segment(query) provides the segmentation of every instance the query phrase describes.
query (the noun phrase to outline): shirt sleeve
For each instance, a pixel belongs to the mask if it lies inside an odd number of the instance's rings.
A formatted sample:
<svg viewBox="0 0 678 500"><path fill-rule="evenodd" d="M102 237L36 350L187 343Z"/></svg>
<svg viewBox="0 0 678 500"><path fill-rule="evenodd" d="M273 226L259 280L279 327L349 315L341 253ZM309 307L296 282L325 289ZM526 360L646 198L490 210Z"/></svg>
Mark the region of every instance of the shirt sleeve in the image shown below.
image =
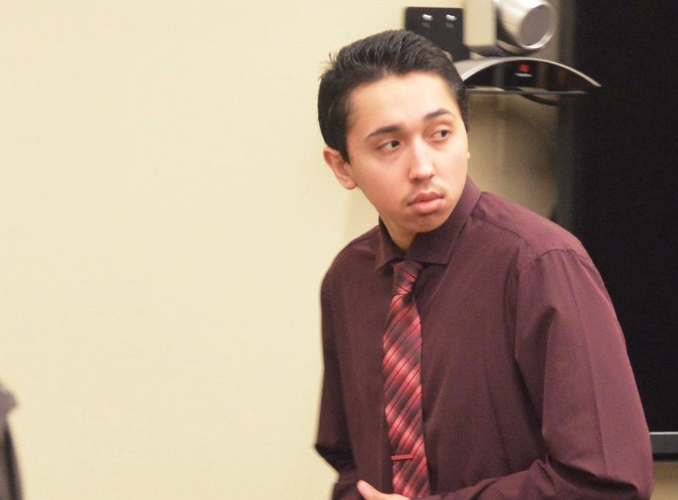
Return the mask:
<svg viewBox="0 0 678 500"><path fill-rule="evenodd" d="M351 448L342 395L338 360L332 333L331 309L327 284L325 279L321 293L322 329L324 370L317 437L315 447L317 451L338 473L338 479L332 491L332 500L362 500L357 490L357 484L358 478Z"/></svg>
<svg viewBox="0 0 678 500"><path fill-rule="evenodd" d="M522 268L513 284L513 314L515 318L515 358L524 380L526 390L541 420L541 430L547 449L546 457L536 461L526 470L503 477L488 479L470 487L431 496L428 500L519 500L563 499L636 500L650 498L653 484L652 458L648 430L621 330L601 277L589 259L573 251L558 250L545 253Z"/></svg>

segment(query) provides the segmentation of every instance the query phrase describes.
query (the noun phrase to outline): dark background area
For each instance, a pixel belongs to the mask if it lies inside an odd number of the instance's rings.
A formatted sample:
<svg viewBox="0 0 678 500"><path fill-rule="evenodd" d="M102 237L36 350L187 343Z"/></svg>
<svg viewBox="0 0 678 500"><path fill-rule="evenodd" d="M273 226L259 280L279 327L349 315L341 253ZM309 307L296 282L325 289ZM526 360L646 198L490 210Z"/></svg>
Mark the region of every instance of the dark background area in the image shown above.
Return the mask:
<svg viewBox="0 0 678 500"><path fill-rule="evenodd" d="M678 97L678 82L673 73L678 72L678 16L672 2L604 1L579 0L560 3L565 6L561 26L565 23L563 62L596 79L603 87L586 96L568 101L564 106L563 130L571 149L565 153L569 171L564 185L569 199L568 229L581 239L601 273L610 293L627 340L627 345L651 432L678 432Z"/></svg>

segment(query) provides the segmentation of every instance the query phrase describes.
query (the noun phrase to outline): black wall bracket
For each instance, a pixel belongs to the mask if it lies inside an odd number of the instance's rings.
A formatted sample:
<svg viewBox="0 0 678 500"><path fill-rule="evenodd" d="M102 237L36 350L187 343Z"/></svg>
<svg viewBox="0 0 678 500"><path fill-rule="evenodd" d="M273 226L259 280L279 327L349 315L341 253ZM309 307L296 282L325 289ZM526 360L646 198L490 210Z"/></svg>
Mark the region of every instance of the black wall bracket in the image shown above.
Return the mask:
<svg viewBox="0 0 678 500"><path fill-rule="evenodd" d="M464 60L470 57L469 51L463 43L463 9L455 8L407 7L405 11L405 29L412 31L429 39L444 50L450 53L454 62Z"/></svg>

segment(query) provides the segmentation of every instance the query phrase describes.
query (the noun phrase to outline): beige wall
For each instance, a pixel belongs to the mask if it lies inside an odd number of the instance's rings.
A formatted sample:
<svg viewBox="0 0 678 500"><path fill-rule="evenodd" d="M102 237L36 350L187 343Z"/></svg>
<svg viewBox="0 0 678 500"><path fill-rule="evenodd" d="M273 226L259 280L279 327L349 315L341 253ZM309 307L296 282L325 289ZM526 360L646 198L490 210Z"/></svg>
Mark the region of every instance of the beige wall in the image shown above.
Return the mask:
<svg viewBox="0 0 678 500"><path fill-rule="evenodd" d="M322 163L315 114L316 80L327 53L360 36L402 25L402 8L419 2L379 1L188 2L155 0L20 2L0 1L0 377L17 395L21 406L12 416L28 500L111 499L325 498L334 475L312 452L320 377L318 293L319 279L340 246L376 221L372 209L355 193L342 192ZM536 197L511 183L514 160L487 167L482 151L473 151L472 171L482 186L501 190L536 209L548 209L554 188L540 160L521 167L520 177L533 186L549 186ZM676 493L675 469L667 468L666 484ZM418 5L447 6L444 1L425 1Z"/></svg>

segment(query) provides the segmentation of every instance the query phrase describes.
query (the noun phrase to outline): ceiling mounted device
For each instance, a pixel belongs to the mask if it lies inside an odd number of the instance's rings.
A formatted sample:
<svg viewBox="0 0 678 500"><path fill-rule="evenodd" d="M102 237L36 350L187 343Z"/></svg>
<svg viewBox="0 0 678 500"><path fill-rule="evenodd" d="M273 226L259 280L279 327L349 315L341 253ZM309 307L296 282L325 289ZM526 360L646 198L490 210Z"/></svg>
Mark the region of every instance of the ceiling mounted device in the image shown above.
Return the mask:
<svg viewBox="0 0 678 500"><path fill-rule="evenodd" d="M545 48L555 33L557 25L557 14L552 5L544 0L470 0L465 3L465 13L463 31L464 44L474 53L485 56L514 55L526 55Z"/></svg>
<svg viewBox="0 0 678 500"><path fill-rule="evenodd" d="M469 93L519 94L542 104L557 104L557 100L547 96L572 95L582 94L600 87L599 83L586 75L566 65L545 59L527 56L545 48L552 39L557 29L557 13L551 4L544 0L466 0L463 8L442 8L408 7L405 12L405 28L426 37L451 54L456 67L465 83Z"/></svg>

